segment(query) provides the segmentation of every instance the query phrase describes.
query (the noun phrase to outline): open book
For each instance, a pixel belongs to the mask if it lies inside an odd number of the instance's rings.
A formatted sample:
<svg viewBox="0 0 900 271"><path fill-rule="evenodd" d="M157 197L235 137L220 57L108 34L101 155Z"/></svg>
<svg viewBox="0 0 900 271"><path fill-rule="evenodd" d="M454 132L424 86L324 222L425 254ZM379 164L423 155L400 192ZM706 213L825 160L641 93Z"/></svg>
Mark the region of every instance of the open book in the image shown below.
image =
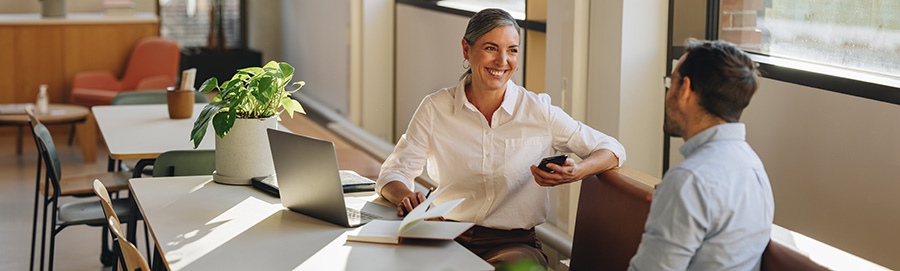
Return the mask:
<svg viewBox="0 0 900 271"><path fill-rule="evenodd" d="M464 222L434 221L424 221L428 219L443 216L462 202L464 198L453 200L428 208L432 201L445 189L442 189L433 193L423 202L412 210L402 221L392 220L374 220L348 234L347 241L367 242L393 244L399 244L401 240L405 238L449 240L454 239L474 225L474 223Z"/></svg>

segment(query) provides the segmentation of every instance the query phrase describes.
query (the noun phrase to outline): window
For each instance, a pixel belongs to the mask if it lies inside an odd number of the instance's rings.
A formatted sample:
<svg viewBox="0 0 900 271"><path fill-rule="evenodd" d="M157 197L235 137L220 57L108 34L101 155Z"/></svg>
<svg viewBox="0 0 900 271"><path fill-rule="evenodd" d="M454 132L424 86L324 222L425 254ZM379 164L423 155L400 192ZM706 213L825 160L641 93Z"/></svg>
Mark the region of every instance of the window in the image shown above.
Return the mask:
<svg viewBox="0 0 900 271"><path fill-rule="evenodd" d="M895 80L900 80L900 15L900 0L721 0L720 5L718 38L737 44L746 50L760 53L769 56L853 70Z"/></svg>
<svg viewBox="0 0 900 271"><path fill-rule="evenodd" d="M526 18L525 12L526 0L443 0L437 1L437 5L443 7L464 10L473 12L477 12L483 9L492 7L497 8L501 8L507 11L517 20L525 20Z"/></svg>
<svg viewBox="0 0 900 271"><path fill-rule="evenodd" d="M241 0L159 0L160 26L160 36L176 40L181 48L192 47L208 47L211 20L210 15L211 8L217 5L221 7L224 42L225 48L243 48L240 16Z"/></svg>

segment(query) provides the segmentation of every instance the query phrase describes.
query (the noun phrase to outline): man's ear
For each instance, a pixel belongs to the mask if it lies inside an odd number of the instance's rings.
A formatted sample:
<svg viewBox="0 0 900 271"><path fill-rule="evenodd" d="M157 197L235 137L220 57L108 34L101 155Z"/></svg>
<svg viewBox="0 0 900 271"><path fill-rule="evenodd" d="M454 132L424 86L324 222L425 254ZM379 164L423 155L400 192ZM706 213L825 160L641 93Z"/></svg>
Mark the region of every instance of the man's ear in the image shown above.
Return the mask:
<svg viewBox="0 0 900 271"><path fill-rule="evenodd" d="M469 46L464 37L461 41L463 51L463 55L464 59L468 60L469 58L468 56Z"/></svg>
<svg viewBox="0 0 900 271"><path fill-rule="evenodd" d="M696 93L692 91L691 86L691 81L690 77L681 77L681 81L680 87L678 91L676 99L680 102L685 103L692 100L696 98Z"/></svg>

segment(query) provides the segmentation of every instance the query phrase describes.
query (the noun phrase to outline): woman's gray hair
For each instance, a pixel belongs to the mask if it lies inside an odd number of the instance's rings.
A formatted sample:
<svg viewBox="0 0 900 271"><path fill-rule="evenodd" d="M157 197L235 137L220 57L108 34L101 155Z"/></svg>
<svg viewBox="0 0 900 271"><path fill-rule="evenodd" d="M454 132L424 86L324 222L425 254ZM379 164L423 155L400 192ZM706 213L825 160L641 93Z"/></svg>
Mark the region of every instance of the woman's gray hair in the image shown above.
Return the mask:
<svg viewBox="0 0 900 271"><path fill-rule="evenodd" d="M478 39L495 28L502 26L511 25L515 27L517 32L520 32L520 28L517 22L509 13L504 10L495 8L487 8L489 9L484 9L475 14L469 21L464 36L464 38L469 46L473 46ZM460 81L472 72L471 67L461 76Z"/></svg>

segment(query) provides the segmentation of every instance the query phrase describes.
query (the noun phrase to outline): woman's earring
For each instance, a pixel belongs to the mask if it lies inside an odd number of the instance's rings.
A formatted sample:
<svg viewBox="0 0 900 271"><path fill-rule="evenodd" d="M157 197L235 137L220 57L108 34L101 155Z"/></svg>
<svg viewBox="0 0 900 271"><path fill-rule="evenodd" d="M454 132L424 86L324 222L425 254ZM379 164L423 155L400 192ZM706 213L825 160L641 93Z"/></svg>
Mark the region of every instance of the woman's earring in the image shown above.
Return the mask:
<svg viewBox="0 0 900 271"><path fill-rule="evenodd" d="M463 62L462 67L465 69L469 69L470 67L470 62L469 64L468 59L464 59Z"/></svg>

